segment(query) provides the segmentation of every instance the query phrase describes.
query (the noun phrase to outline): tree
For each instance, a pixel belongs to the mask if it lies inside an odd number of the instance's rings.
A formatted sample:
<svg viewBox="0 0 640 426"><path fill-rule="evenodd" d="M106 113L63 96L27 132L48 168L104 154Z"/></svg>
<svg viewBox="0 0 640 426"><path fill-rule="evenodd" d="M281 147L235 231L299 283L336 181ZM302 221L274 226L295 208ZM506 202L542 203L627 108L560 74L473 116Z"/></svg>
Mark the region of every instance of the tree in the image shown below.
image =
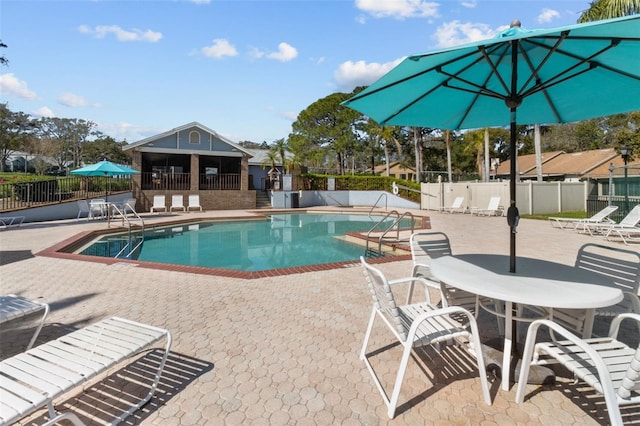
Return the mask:
<svg viewBox="0 0 640 426"><path fill-rule="evenodd" d="M340 104L353 96L364 88L356 88L351 94L339 93L334 93L313 103L299 114L297 119L292 125L293 133L301 136L317 147L329 150L335 157L339 175L344 173L346 155L356 149L358 145L357 126L357 121L362 119L361 113Z"/></svg>
<svg viewBox="0 0 640 426"><path fill-rule="evenodd" d="M92 141L87 141L82 144L82 151L81 156L86 163L95 163L106 159L115 163L121 164L130 162L130 156L122 150L123 146L126 146L126 141L118 142L110 136L106 136L102 134L98 134L96 139Z"/></svg>
<svg viewBox="0 0 640 426"><path fill-rule="evenodd" d="M640 13L640 0L595 0L590 3L589 8L581 14L578 20L579 23L613 18L632 15Z"/></svg>
<svg viewBox="0 0 640 426"><path fill-rule="evenodd" d="M22 112L12 112L8 107L8 103L0 104L0 171L5 171L5 164L11 154L16 151L23 149L28 139L34 131L35 127L34 122L29 115Z"/></svg>

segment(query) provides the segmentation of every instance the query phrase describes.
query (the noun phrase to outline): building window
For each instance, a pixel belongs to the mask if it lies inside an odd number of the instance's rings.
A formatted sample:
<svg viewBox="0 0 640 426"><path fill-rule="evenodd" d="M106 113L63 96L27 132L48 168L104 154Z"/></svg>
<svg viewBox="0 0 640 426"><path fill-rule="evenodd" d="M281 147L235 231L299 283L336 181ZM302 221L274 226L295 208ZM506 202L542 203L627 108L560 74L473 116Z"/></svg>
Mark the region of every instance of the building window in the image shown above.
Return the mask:
<svg viewBox="0 0 640 426"><path fill-rule="evenodd" d="M191 131L189 135L189 143L192 144L200 144L200 133L196 131Z"/></svg>

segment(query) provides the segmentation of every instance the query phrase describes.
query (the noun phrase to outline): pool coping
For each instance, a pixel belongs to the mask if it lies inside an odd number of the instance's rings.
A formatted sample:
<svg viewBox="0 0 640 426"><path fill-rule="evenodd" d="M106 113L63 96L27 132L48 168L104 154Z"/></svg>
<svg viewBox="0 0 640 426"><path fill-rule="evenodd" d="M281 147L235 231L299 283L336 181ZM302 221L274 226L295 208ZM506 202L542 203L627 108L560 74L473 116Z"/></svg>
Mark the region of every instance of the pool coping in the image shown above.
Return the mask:
<svg viewBox="0 0 640 426"><path fill-rule="evenodd" d="M174 264L84 255L65 251L80 246L89 239L102 234L112 233L128 229L125 227L119 227L87 231L81 232L39 252L35 255L54 258L97 263L108 265L122 265L160 270L181 272L213 276L219 276L231 278L254 279L336 269L357 266L359 262L353 260L295 267L282 268L260 271L240 271L228 269ZM327 213L327 211L310 209L280 210L273 210L265 211L248 211L256 215L255 217L247 216L224 216L189 218L154 223L153 227L161 227L179 224L206 221L248 221L263 218L270 214L283 213ZM394 252L397 250L406 251L407 254L369 258L368 262L375 264L411 259L409 246L404 243L383 243L386 248ZM412 215L416 219L421 219L421 226L413 230L431 229L430 216ZM368 214L365 212L358 212L350 209L331 211L331 213L344 214ZM366 236L360 233L351 232L344 234L366 242Z"/></svg>

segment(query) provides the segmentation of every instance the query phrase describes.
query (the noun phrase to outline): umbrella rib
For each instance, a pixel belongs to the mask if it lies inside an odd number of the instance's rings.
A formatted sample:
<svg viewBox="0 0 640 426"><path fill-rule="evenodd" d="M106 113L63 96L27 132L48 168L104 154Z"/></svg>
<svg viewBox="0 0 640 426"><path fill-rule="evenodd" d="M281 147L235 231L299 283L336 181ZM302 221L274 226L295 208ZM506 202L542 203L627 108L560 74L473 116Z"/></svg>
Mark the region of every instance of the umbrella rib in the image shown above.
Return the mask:
<svg viewBox="0 0 640 426"><path fill-rule="evenodd" d="M497 69L496 64L494 64L486 50L485 46L479 46L478 48L480 52L483 56L485 61L490 67L494 75L495 75L505 91L505 93L510 93L510 90L508 86ZM498 59L497 63L499 63L504 59L507 49L503 49ZM483 86L484 87L488 81L488 79L486 80ZM493 54L497 48L492 52Z"/></svg>
<svg viewBox="0 0 640 426"><path fill-rule="evenodd" d="M448 80L457 79L461 81L465 81L458 77L442 70L442 66L452 62L453 60L439 66L430 68L421 73L419 73L401 80L395 83L404 82L411 78L417 77L425 73L433 71L433 70L448 77L449 78L439 85L434 86L432 89L426 92L412 101L407 103L406 105L389 116L377 122L383 125L409 108L414 105L425 97L429 95L442 86L449 87L453 87L448 85ZM482 59L478 58L468 65L460 70L459 72L463 72L470 68L479 62ZM382 88L377 89L362 96L361 98L375 93L384 88L391 87L391 84ZM456 58L458 59L470 56L472 54L466 54ZM349 101L357 99L355 97L349 100ZM473 85L473 83L467 82L467 84Z"/></svg>
<svg viewBox="0 0 640 426"><path fill-rule="evenodd" d="M422 71L405 77L365 93L360 93L345 101L347 105L353 101L359 100L379 92L390 88L415 78L433 71L434 70L439 67L445 66L475 54L475 52L471 52L456 57L444 63L426 69ZM414 61L419 61L424 55L412 55L407 59ZM479 61L477 60L462 70L462 72ZM422 98L418 98L417 101Z"/></svg>

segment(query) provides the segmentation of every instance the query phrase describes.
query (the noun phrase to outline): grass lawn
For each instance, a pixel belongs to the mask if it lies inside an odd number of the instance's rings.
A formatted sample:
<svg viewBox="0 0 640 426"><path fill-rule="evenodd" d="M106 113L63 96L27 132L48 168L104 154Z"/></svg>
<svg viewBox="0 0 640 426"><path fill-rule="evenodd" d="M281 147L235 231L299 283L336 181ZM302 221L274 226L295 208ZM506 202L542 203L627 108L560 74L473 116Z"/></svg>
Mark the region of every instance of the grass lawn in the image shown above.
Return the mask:
<svg viewBox="0 0 640 426"><path fill-rule="evenodd" d="M583 219L587 217L586 212L578 211L580 212L566 212L551 214L543 214L525 215L521 215L521 218L531 219L544 220L548 220L549 217L558 217L576 219Z"/></svg>

